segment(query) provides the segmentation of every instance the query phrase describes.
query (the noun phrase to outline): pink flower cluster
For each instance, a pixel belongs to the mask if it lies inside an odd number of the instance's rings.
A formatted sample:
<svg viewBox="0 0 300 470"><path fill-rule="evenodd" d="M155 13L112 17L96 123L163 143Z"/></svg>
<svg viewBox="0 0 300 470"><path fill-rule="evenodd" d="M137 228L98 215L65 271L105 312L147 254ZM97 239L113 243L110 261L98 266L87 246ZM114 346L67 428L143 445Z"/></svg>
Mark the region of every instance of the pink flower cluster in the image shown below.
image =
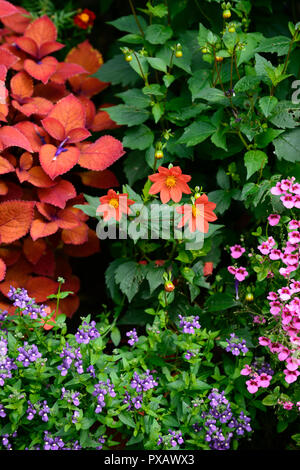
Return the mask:
<svg viewBox="0 0 300 470"><path fill-rule="evenodd" d="M289 410L293 409L294 405L296 406L299 412L300 412L300 401L296 402L295 404L291 401L285 400L281 400L279 399L277 403L282 406L285 410Z"/></svg>
<svg viewBox="0 0 300 470"><path fill-rule="evenodd" d="M229 272L234 275L235 279L239 281L240 282L244 281L245 277L249 274L248 273L244 267L239 267L229 266L228 269Z"/></svg>
<svg viewBox="0 0 300 470"><path fill-rule="evenodd" d="M275 186L271 188L271 193L274 195L279 195L282 203L285 207L289 209L294 208L300 208L300 183L295 182L295 176L290 178L281 180Z"/></svg>
<svg viewBox="0 0 300 470"><path fill-rule="evenodd" d="M259 345L268 347L271 352L277 354L279 361L285 361L286 370L283 371L285 375L285 381L290 384L296 381L300 373L298 369L300 365L300 360L293 355L297 352L295 350L291 350L287 347L278 342L272 342L268 337L260 336L259 339Z"/></svg>
<svg viewBox="0 0 300 470"><path fill-rule="evenodd" d="M249 380L246 381L247 389L251 394L256 393L260 387L265 388L267 388L270 384L271 378L272 380L272 375L266 374L268 373L263 372L259 374L252 369L248 364L246 364L240 373L245 376L250 376Z"/></svg>

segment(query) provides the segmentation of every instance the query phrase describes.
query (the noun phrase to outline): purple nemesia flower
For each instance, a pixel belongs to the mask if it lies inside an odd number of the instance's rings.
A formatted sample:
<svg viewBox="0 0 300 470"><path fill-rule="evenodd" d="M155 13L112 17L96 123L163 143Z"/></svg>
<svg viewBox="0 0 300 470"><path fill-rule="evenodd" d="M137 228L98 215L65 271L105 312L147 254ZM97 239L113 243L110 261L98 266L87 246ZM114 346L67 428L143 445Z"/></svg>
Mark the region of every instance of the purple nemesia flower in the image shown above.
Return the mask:
<svg viewBox="0 0 300 470"><path fill-rule="evenodd" d="M0 417L2 418L6 417L5 409L3 405L1 403L0 406Z"/></svg>
<svg viewBox="0 0 300 470"><path fill-rule="evenodd" d="M128 340L128 344L132 346L137 342L138 342L138 338L137 333L135 328L132 329L132 330L126 333L126 337L127 335L130 339Z"/></svg>
<svg viewBox="0 0 300 470"><path fill-rule="evenodd" d="M228 343L225 349L227 352L231 352L232 354L236 356L240 355L241 351L244 355L248 350L245 340L240 340L240 339L236 337L234 333L230 333L230 339L226 338L227 343Z"/></svg>
<svg viewBox="0 0 300 470"><path fill-rule="evenodd" d="M201 326L198 321L199 317L200 316L193 316L183 317L183 316L179 314L178 316L180 320L180 324L179 325L182 329L183 327L183 333L193 334L195 333L195 329L199 329L202 327Z"/></svg>
<svg viewBox="0 0 300 470"><path fill-rule="evenodd" d="M105 397L107 394L114 398L116 395L114 388L114 386L110 381L108 378L106 382L102 381L98 382L94 387L94 391L91 394L97 398L97 404L95 410L95 414L99 414L105 406L106 405L105 401Z"/></svg>
<svg viewBox="0 0 300 470"><path fill-rule="evenodd" d="M37 319L40 317L45 318L47 315L46 306L42 305L37 305L34 299L28 296L27 290L22 288L14 288L12 285L7 295L9 299L13 301L13 305L21 309L23 315L28 315L32 319Z"/></svg>
<svg viewBox="0 0 300 470"><path fill-rule="evenodd" d="M96 327L96 323L97 322L93 321L89 323L87 321L83 321L82 325L81 326L78 330L75 335L75 338L78 344L87 344L92 340L97 338L100 337L100 334Z"/></svg>

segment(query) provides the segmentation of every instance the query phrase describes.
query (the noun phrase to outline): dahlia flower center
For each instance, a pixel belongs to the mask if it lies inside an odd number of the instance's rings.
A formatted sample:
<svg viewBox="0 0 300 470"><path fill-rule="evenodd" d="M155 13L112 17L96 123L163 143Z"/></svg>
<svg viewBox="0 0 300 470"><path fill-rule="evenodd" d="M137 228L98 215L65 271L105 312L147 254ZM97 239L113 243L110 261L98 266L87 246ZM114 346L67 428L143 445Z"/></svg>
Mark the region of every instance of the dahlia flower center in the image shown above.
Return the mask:
<svg viewBox="0 0 300 470"><path fill-rule="evenodd" d="M192 213L193 217L196 217L201 215L201 212L199 208L195 205L193 205L192 208Z"/></svg>
<svg viewBox="0 0 300 470"><path fill-rule="evenodd" d="M110 198L109 205L115 208L118 208L119 206L119 204L118 199L114 198L112 198L111 200Z"/></svg>
<svg viewBox="0 0 300 470"><path fill-rule="evenodd" d="M89 15L85 13L83 13L80 15L80 19L84 22L87 23L89 20Z"/></svg>
<svg viewBox="0 0 300 470"><path fill-rule="evenodd" d="M166 179L165 183L168 188L171 188L175 186L176 184L176 178L173 176L168 176Z"/></svg>

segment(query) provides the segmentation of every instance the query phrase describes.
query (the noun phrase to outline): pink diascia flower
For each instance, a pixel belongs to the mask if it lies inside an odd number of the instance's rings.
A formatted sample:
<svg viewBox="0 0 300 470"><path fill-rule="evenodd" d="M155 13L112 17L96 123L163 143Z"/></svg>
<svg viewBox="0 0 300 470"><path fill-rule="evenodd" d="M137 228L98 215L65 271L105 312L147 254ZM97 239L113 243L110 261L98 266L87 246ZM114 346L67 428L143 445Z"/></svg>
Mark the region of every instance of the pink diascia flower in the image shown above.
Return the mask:
<svg viewBox="0 0 300 470"><path fill-rule="evenodd" d="M281 196L280 199L285 207L289 209L295 207L296 198L297 197L289 194L285 194Z"/></svg>
<svg viewBox="0 0 300 470"><path fill-rule="evenodd" d="M287 401L283 403L283 408L287 410L291 410L292 409L294 405L293 402L289 401Z"/></svg>
<svg viewBox="0 0 300 470"><path fill-rule="evenodd" d="M298 230L296 229L300 228L300 221L298 221L294 219L290 221L288 225L289 227L289 229L294 230Z"/></svg>
<svg viewBox="0 0 300 470"><path fill-rule="evenodd" d="M262 336L260 337L259 338L259 344L262 346L269 346L271 342L269 338Z"/></svg>
<svg viewBox="0 0 300 470"><path fill-rule="evenodd" d="M272 249L269 254L269 258L272 260L278 260L280 259L282 254L280 250L278 249Z"/></svg>
<svg viewBox="0 0 300 470"><path fill-rule="evenodd" d="M298 370L292 371L286 369L283 371L285 375L285 381L290 384L296 381L298 376L299 376L300 372Z"/></svg>
<svg viewBox="0 0 300 470"><path fill-rule="evenodd" d="M247 376L251 374L252 373L252 369L251 368L247 363L242 370L240 372L241 375Z"/></svg>
<svg viewBox="0 0 300 470"><path fill-rule="evenodd" d="M235 268L234 266L229 266L228 269L229 272L234 275L235 279L236 279L240 282L244 281L244 280L248 274L248 273L244 267Z"/></svg>
<svg viewBox="0 0 300 470"><path fill-rule="evenodd" d="M270 382L272 378L272 376L265 373L261 373L256 379L260 387L267 388L270 384Z"/></svg>
<svg viewBox="0 0 300 470"><path fill-rule="evenodd" d="M280 220L280 215L276 214L270 214L268 217L269 224L272 226L274 226L278 224Z"/></svg>
<svg viewBox="0 0 300 470"><path fill-rule="evenodd" d="M286 347L282 347L279 353L278 354L278 359L281 361L283 361L287 359L290 354L290 350Z"/></svg>
<svg viewBox="0 0 300 470"><path fill-rule="evenodd" d="M231 247L230 248L231 252L231 256L236 259L240 257L245 252L245 248L244 248L240 245L237 244Z"/></svg>
<svg viewBox="0 0 300 470"><path fill-rule="evenodd" d="M257 379L251 379L247 381L246 382L248 392L252 394L257 392L259 387Z"/></svg>
<svg viewBox="0 0 300 470"><path fill-rule="evenodd" d="M282 301L286 301L290 299L291 297L291 293L289 288L288 287L284 287L278 290L279 296Z"/></svg>
<svg viewBox="0 0 300 470"><path fill-rule="evenodd" d="M300 232L296 231L293 231L288 233L288 239L290 243L290 244L294 245L295 244L300 243Z"/></svg>

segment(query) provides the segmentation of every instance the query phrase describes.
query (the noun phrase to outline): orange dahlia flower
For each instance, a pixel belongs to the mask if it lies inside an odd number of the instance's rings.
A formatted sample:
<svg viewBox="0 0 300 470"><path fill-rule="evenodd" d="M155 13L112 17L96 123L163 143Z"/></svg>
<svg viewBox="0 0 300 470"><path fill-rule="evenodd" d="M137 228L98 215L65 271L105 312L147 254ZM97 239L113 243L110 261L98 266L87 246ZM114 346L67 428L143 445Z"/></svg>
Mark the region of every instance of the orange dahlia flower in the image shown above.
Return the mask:
<svg viewBox="0 0 300 470"><path fill-rule="evenodd" d="M177 207L176 210L178 213L183 214L183 216L177 227L180 228L184 226L187 222L189 224L189 228L191 232L195 232L197 230L203 233L207 233L209 229L209 225L208 222L212 222L218 219L217 218L213 211L217 205L215 203L208 201L208 197L204 194L197 198L194 204L187 204Z"/></svg>
<svg viewBox="0 0 300 470"><path fill-rule="evenodd" d="M158 169L158 173L149 176L150 181L154 183L149 190L149 194L153 195L159 193L162 204L168 203L171 198L175 202L180 202L182 197L182 193L186 194L190 194L191 190L187 184L187 182L191 180L191 176L182 174L180 167L173 167L169 169L161 166Z"/></svg>
<svg viewBox="0 0 300 470"><path fill-rule="evenodd" d="M130 214L131 212L129 206L135 203L135 201L128 199L128 193L121 194L117 194L114 190L110 189L105 197L103 196L99 199L101 203L98 207L96 213L103 213L103 219L106 221L113 218L119 222L123 214Z"/></svg>

